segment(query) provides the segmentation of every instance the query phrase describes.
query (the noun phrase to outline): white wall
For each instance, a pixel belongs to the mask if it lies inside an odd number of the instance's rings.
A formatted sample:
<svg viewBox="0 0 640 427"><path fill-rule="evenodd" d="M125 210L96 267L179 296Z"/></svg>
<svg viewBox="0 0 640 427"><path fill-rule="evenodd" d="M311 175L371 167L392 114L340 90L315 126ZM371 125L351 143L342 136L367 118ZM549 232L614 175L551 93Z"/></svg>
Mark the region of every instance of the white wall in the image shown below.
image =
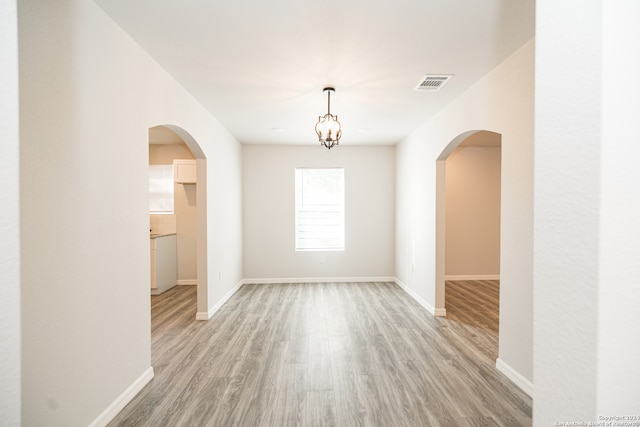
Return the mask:
<svg viewBox="0 0 640 427"><path fill-rule="evenodd" d="M20 380L21 376L20 280L19 205L19 130L18 85L18 54L16 0L1 0L0 5L0 118L0 184L0 237L0 344L0 401L0 424L8 426L20 426L21 392Z"/></svg>
<svg viewBox="0 0 640 427"><path fill-rule="evenodd" d="M640 332L626 325L640 325L640 185L638 122L640 111L640 32L640 3L632 0L614 2L603 1L603 32L602 129L600 174L600 222L598 328L598 414L640 414L640 370L637 365L640 360Z"/></svg>
<svg viewBox="0 0 640 427"><path fill-rule="evenodd" d="M207 264L209 270L225 270L221 280L209 278L202 309L206 312L242 279L241 147L235 139L93 3L87 0L62 0L54 2L27 0L19 2L21 201L23 372L22 416L24 425L79 426L102 420L101 415L135 380L145 381L150 371L150 328L148 238L148 128L158 125L172 124L188 131L201 146L207 168L206 197L208 204Z"/></svg>
<svg viewBox="0 0 640 427"><path fill-rule="evenodd" d="M445 274L447 279L473 277L482 278L499 276L500 270L500 181L501 147L459 147L446 159L446 227Z"/></svg>
<svg viewBox="0 0 640 427"><path fill-rule="evenodd" d="M177 249L177 278L179 283L195 284L197 277L197 221L196 208L197 204L196 185L174 183L174 209L176 225ZM149 144L149 165L172 164L174 159L194 159L193 155L185 144Z"/></svg>
<svg viewBox="0 0 640 427"><path fill-rule="evenodd" d="M435 266L436 254L435 216L436 210L436 161L445 147L458 136L473 130L489 130L502 135L501 253L501 291L499 353L501 369L510 373L512 378L521 380L523 386L530 387L533 376L532 352L533 317L532 282L532 262L533 126L533 84L534 44L532 40L398 145L396 152L397 190L396 237L396 276L417 296L433 307L443 307L444 295L436 296Z"/></svg>
<svg viewBox="0 0 640 427"><path fill-rule="evenodd" d="M248 279L284 279L318 277L337 278L388 278L394 276L394 240L395 148L391 146L351 146L345 144L331 150L314 145L307 146L243 146L244 242L244 276ZM294 220L295 196L294 191L294 167L343 167L345 176L345 250L324 252L306 251L296 252L294 236L295 231ZM323 256L327 262L320 262Z"/></svg>
<svg viewBox="0 0 640 427"><path fill-rule="evenodd" d="M637 327L640 323L640 288L637 281L640 276L640 180L637 114L640 110L640 84L637 77L640 73L640 4L633 0L611 2L602 0L583 3L578 9L572 1L538 0L537 5L536 94L534 288L535 304L535 367L534 426L546 426L558 421L600 421L598 416L640 415L640 369L640 337Z"/></svg>

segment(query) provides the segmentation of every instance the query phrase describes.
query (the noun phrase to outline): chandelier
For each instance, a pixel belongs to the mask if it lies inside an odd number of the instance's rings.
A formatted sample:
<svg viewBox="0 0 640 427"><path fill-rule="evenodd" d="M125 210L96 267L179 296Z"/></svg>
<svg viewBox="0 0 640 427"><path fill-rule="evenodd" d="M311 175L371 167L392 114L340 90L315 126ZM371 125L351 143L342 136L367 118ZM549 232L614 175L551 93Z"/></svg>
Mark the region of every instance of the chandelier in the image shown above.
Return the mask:
<svg viewBox="0 0 640 427"><path fill-rule="evenodd" d="M330 112L330 98L331 92L335 92L334 87L325 87L322 92L327 92L328 102L328 112L323 116L319 116L319 120L315 127L315 130L319 138L319 142L324 146L330 149L338 144L341 137L341 126L336 115L332 115Z"/></svg>

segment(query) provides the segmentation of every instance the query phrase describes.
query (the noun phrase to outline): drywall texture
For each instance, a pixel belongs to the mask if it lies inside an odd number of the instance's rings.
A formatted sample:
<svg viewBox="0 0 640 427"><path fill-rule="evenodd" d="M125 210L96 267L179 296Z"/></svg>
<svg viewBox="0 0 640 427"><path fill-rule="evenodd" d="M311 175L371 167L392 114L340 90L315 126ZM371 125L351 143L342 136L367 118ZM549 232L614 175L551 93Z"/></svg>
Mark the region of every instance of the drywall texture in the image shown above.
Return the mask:
<svg viewBox="0 0 640 427"><path fill-rule="evenodd" d="M394 236L395 162L394 147L341 146L330 151L315 144L311 146L243 146L244 242L244 276L248 279L258 279L326 277L357 278L393 277L394 267ZM295 214L294 167L343 167L345 180L345 250L324 252L308 251L295 251Z"/></svg>
<svg viewBox="0 0 640 427"><path fill-rule="evenodd" d="M640 88L637 78L640 68L640 31L637 24L640 14L640 7L636 1L594 1L577 8L571 2L537 1L536 79L535 206L534 292L535 300L535 371L534 426L548 426L560 421L603 422L600 417L640 414L640 370L640 337L635 326L640 323L638 278L640 274L640 201L637 134Z"/></svg>
<svg viewBox="0 0 640 427"><path fill-rule="evenodd" d="M197 276L197 215L196 208L197 204L196 185L174 183L174 211L176 220L177 248L177 273L178 284L187 282L195 284ZM185 144L150 144L149 149L149 164L172 164L174 159L194 159L193 155Z"/></svg>
<svg viewBox="0 0 640 427"><path fill-rule="evenodd" d="M533 84L534 44L531 40L523 47L397 146L396 160L396 276L427 303L437 308L443 307L445 295L436 293L436 257L443 254L436 254L436 161L451 142L470 131L488 130L502 135L501 248L500 274L501 278L501 292L499 358L528 381L532 381L533 325L532 275L533 177Z"/></svg>
<svg viewBox="0 0 640 427"><path fill-rule="evenodd" d="M640 325L640 287L638 283L640 276L640 182L638 131L638 119L640 111L640 32L640 3L632 0L617 2L603 2L602 108L602 136L600 168L600 228L598 310L598 405L597 414L640 414L640 335L634 325Z"/></svg>
<svg viewBox="0 0 640 427"><path fill-rule="evenodd" d="M538 3L538 29L536 48L535 238L535 271L536 331L535 340L536 388L535 411L536 425L549 425L562 420L583 421L596 419L596 351L598 256L598 198L600 105L598 88L600 81L600 8L595 1L577 11L564 4L572 19L560 19L561 3L548 9L544 1ZM567 57L561 48L574 42L580 40L572 49L573 54ZM590 86L588 91L583 85L588 81ZM573 34L566 30L573 26Z"/></svg>
<svg viewBox="0 0 640 427"><path fill-rule="evenodd" d="M19 213L19 125L18 102L18 54L16 0L1 0L0 5L0 118L0 180L2 184L0 191L0 310L0 425L17 426L21 424L20 410L21 404L20 380L21 376L20 350L21 346L20 309L20 254L19 231L20 226Z"/></svg>
<svg viewBox="0 0 640 427"><path fill-rule="evenodd" d="M151 363L150 354L148 171L148 128L168 124L185 131L181 136L197 156L206 159L205 199L213 202L206 210L208 223L205 255L209 270L224 270L221 280L204 278L204 311L213 305L242 279L241 147L223 127L210 115L94 3L87 0L63 0L52 2L25 0L18 4L20 84L20 140L22 320L22 418L23 425L76 426L92 424L131 385L147 371Z"/></svg>
<svg viewBox="0 0 640 427"><path fill-rule="evenodd" d="M501 147L459 147L446 159L446 227L445 274L446 278L465 276L475 277L490 276L498 276L500 272L500 175Z"/></svg>

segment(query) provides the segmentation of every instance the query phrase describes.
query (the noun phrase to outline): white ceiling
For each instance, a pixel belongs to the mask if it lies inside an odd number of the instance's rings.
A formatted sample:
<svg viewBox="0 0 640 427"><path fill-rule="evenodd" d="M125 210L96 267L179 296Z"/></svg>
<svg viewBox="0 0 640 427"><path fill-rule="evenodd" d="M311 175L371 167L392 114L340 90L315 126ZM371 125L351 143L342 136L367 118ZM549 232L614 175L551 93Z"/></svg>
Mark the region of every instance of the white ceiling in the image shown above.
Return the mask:
<svg viewBox="0 0 640 427"><path fill-rule="evenodd" d="M331 99L331 112L338 115L343 128L342 144L395 144L532 38L534 33L534 0L327 0L322 2L307 0L188 0L94 0L98 4L220 121L243 144L318 144L314 127L319 115L326 114L327 100L322 88L329 85L337 88ZM424 74L455 74L454 78L439 92L419 92L413 90Z"/></svg>

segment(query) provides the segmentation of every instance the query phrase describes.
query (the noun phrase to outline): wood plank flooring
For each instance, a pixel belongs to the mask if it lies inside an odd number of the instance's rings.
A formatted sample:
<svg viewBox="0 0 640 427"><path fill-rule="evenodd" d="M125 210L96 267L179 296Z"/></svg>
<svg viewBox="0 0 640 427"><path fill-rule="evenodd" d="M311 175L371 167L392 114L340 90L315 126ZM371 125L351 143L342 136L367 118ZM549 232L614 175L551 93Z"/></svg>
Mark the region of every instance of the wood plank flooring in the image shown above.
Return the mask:
<svg viewBox="0 0 640 427"><path fill-rule="evenodd" d="M195 286L177 287L161 295L152 297L152 362L156 376L112 422L110 426L513 426L531 426L531 400L495 369L497 350L497 282L448 282L446 307L449 318L433 318L394 283L326 283L245 285L207 322L195 321Z"/></svg>

